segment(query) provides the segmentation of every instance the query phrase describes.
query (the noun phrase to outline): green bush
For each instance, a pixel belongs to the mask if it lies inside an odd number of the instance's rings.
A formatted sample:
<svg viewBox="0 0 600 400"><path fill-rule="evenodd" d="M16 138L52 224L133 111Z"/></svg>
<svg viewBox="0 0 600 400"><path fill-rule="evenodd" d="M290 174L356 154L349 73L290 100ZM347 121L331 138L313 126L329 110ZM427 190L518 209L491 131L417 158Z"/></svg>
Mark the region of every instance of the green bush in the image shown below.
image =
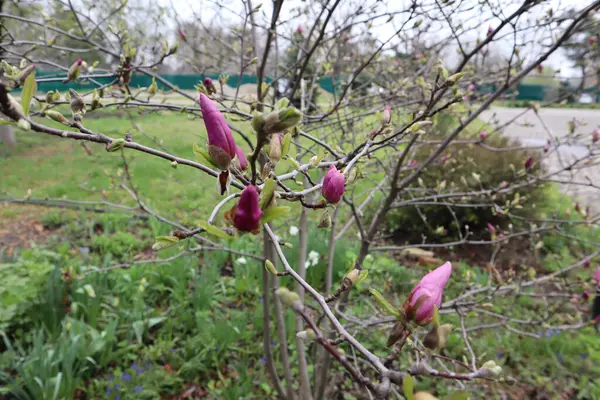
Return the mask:
<svg viewBox="0 0 600 400"><path fill-rule="evenodd" d="M489 206L482 207L475 205L493 203L504 209L509 201L519 205L511 208L511 212L524 217L531 217L537 215L538 202L544 202L545 186L540 184L527 187L518 191L494 196L474 196L448 199L443 201L463 204L472 204L472 207L452 207L453 214L447 205L430 205L408 206L392 210L387 221L389 229L412 242L421 242L423 235L441 241L450 239L454 240L457 236L456 219L464 232L466 224L475 237L489 238L487 223L504 228L510 221L516 228L519 222L498 214ZM536 150L492 151L474 144L452 146L427 168L423 172L420 177L422 182L415 180L409 187L413 197L419 197L426 190L427 195L455 193L464 193L498 188L504 182L523 182L524 163L530 155L539 160ZM454 117L446 114L439 118L432 132L427 135L426 140L441 140L457 126L458 122ZM484 144L497 148L513 147L517 144L497 133L487 136ZM415 159L418 163L422 163L438 145L423 145L416 150ZM478 139L480 130L488 127L477 126L461 133L461 139ZM412 198L406 191L397 201L407 201ZM531 173L536 174L540 167L535 163Z"/></svg>

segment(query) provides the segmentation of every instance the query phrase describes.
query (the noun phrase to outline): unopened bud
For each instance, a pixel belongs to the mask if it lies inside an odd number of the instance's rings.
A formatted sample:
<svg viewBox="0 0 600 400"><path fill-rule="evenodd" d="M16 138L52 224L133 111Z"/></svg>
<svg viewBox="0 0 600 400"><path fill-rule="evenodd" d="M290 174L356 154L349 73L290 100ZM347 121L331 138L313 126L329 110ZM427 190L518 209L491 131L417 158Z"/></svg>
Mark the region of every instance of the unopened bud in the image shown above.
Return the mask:
<svg viewBox="0 0 600 400"><path fill-rule="evenodd" d="M65 125L69 125L69 122L67 118L63 116L60 112L53 110L47 110L49 111L45 111L45 115L49 118L57 122L59 122Z"/></svg>
<svg viewBox="0 0 600 400"><path fill-rule="evenodd" d="M172 160L171 165L173 168L177 168L178 167L178 163L177 161L173 161Z"/></svg>
<svg viewBox="0 0 600 400"><path fill-rule="evenodd" d="M298 332L296 336L306 342L310 342L316 339L316 333L310 328L303 331Z"/></svg>
<svg viewBox="0 0 600 400"><path fill-rule="evenodd" d="M278 273L277 269L271 261L267 259L264 266L267 271L274 275L277 275Z"/></svg>
<svg viewBox="0 0 600 400"><path fill-rule="evenodd" d="M31 127L30 123L26 120L22 118L18 120L17 125L20 129L27 131L28 131L32 128Z"/></svg>
<svg viewBox="0 0 600 400"><path fill-rule="evenodd" d="M30 74L35 71L35 66L36 65L32 64L23 69L19 74L17 78L18 81L21 85L25 83L25 81Z"/></svg>
<svg viewBox="0 0 600 400"><path fill-rule="evenodd" d="M74 90L69 88L69 92L71 97L70 103L71 109L73 113L78 113L85 112L84 106L85 106L83 98Z"/></svg>
<svg viewBox="0 0 600 400"><path fill-rule="evenodd" d="M119 139L113 140L111 143L106 146L106 150L110 152L114 152L119 150L124 147L125 143L125 140L121 138Z"/></svg>
<svg viewBox="0 0 600 400"><path fill-rule="evenodd" d="M294 107L290 107L277 111L270 112L264 120L263 130L265 134L272 134L278 132L282 132L286 130L291 128L296 125L301 121L302 117L302 113Z"/></svg>
<svg viewBox="0 0 600 400"><path fill-rule="evenodd" d="M391 109L389 106L385 106L383 113L381 115L381 121L382 125L388 125L391 123L392 117Z"/></svg>
<svg viewBox="0 0 600 400"><path fill-rule="evenodd" d="M259 133L259 134L263 132L263 127L265 123L265 119L263 115L263 114L256 112L253 116L251 123L252 126L255 132Z"/></svg>
<svg viewBox="0 0 600 400"><path fill-rule="evenodd" d="M465 74L464 72L459 72L448 77L447 81L451 86L458 82Z"/></svg>
<svg viewBox="0 0 600 400"><path fill-rule="evenodd" d="M274 163L276 163L281 159L282 153L281 137L280 134L272 134L270 142L268 155L270 160Z"/></svg>
<svg viewBox="0 0 600 400"><path fill-rule="evenodd" d="M284 287L279 287L274 293L279 297L283 304L293 308L302 308L302 304L300 298L298 294Z"/></svg>
<svg viewBox="0 0 600 400"><path fill-rule="evenodd" d="M331 227L332 221L330 216L328 210L325 210L321 217L319 222L317 226L319 228L327 228Z"/></svg>

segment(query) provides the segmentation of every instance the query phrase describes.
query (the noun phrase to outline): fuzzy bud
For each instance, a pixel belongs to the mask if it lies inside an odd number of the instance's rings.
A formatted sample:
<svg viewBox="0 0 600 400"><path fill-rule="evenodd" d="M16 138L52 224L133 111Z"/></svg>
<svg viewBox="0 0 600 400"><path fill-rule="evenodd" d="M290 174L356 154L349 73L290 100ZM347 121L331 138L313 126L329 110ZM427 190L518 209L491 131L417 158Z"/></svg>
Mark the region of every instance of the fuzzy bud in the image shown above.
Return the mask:
<svg viewBox="0 0 600 400"><path fill-rule="evenodd" d="M423 343L425 347L431 350L439 350L445 347L447 342L447 339L451 332L452 332L453 326L449 324L445 324L441 325L434 325L424 338Z"/></svg>
<svg viewBox="0 0 600 400"><path fill-rule="evenodd" d="M316 337L316 333L310 328L303 331L298 332L296 336L300 339L306 342L311 342L315 340L317 336Z"/></svg>
<svg viewBox="0 0 600 400"><path fill-rule="evenodd" d="M325 210L322 215L317 226L319 228L327 228L331 227L332 221L330 216L328 210Z"/></svg>
<svg viewBox="0 0 600 400"><path fill-rule="evenodd" d="M343 195L345 190L345 178L342 172L337 169L334 165L330 165L328 170L323 181L322 188L322 194L325 199L330 203L335 204L339 202Z"/></svg>
<svg viewBox="0 0 600 400"><path fill-rule="evenodd" d="M295 309L302 309L303 307L300 297L297 293L290 290L284 287L279 287L274 293L279 297L283 304L284 304Z"/></svg>
<svg viewBox="0 0 600 400"><path fill-rule="evenodd" d="M389 106L385 106L383 113L381 115L381 121L382 125L389 125L391 122L392 118L392 114L391 109Z"/></svg>
<svg viewBox="0 0 600 400"><path fill-rule="evenodd" d="M483 130L480 133L480 140L484 140L485 139L487 135L487 131Z"/></svg>
<svg viewBox="0 0 600 400"><path fill-rule="evenodd" d="M69 120L65 117L59 112L54 110L48 110L44 112L46 116L47 117L57 122L59 122L65 125L70 125Z"/></svg>
<svg viewBox="0 0 600 400"><path fill-rule="evenodd" d="M264 266L266 270L270 273L274 275L277 275L278 273L277 269L271 261L267 259L265 262Z"/></svg>
<svg viewBox="0 0 600 400"><path fill-rule="evenodd" d="M106 149L109 152L114 152L119 150L123 148L125 144L125 140L121 138L113 141L109 144L107 144Z"/></svg>
<svg viewBox="0 0 600 400"><path fill-rule="evenodd" d="M448 77L447 80L447 81L449 84L451 86L457 83L465 74L464 72L459 72Z"/></svg>
<svg viewBox="0 0 600 400"><path fill-rule="evenodd" d="M80 113L85 112L85 104L83 98L74 90L69 88L69 92L71 97L70 103L71 109L73 113Z"/></svg>
<svg viewBox="0 0 600 400"><path fill-rule="evenodd" d="M281 135L279 134L273 134L270 141L268 154L269 158L274 164L278 162L281 158L282 154Z"/></svg>
<svg viewBox="0 0 600 400"><path fill-rule="evenodd" d="M206 89L208 94L211 95L217 92L217 90L211 78L209 77L205 77L203 81L203 83Z"/></svg>
<svg viewBox="0 0 600 400"><path fill-rule="evenodd" d="M265 123L265 119L262 113L255 112L252 119L251 124L255 132L259 133L257 134L262 134L263 131L263 127Z"/></svg>
<svg viewBox="0 0 600 400"><path fill-rule="evenodd" d="M282 132L291 128L298 124L302 118L302 113L294 107L287 107L287 108L269 113L264 120L263 132L268 135L279 132Z"/></svg>
<svg viewBox="0 0 600 400"><path fill-rule="evenodd" d="M26 82L25 81L29 75L35 71L35 66L36 65L32 64L28 66L21 70L17 77L17 81L22 85Z"/></svg>
<svg viewBox="0 0 600 400"><path fill-rule="evenodd" d="M409 295L403 306L405 315L409 321L411 320L422 326L429 324L433 318L435 309L440 307L444 288L448 281L452 271L452 267L450 261L425 275L417 285L413 289Z"/></svg>

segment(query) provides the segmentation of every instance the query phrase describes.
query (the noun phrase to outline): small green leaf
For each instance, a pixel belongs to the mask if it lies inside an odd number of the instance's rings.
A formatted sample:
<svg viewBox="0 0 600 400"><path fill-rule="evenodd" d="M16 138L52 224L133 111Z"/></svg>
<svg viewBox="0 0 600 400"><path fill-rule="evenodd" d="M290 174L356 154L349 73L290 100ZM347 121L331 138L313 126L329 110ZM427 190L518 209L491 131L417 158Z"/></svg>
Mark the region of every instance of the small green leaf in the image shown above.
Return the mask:
<svg viewBox="0 0 600 400"><path fill-rule="evenodd" d="M414 396L413 397L414 385L414 381L412 377L412 376L408 374L404 376L403 381L403 392L406 399L407 400L413 400Z"/></svg>
<svg viewBox="0 0 600 400"><path fill-rule="evenodd" d="M435 326L439 326L440 324L439 316L438 307L434 305L434 311L432 321L434 325Z"/></svg>
<svg viewBox="0 0 600 400"><path fill-rule="evenodd" d="M92 285L88 284L87 284L83 286L84 290L87 294L90 297L95 298L96 296L95 291Z"/></svg>
<svg viewBox="0 0 600 400"><path fill-rule="evenodd" d="M174 236L159 236L155 238L155 242L152 247L153 250L158 251L175 245L179 242L179 238Z"/></svg>
<svg viewBox="0 0 600 400"><path fill-rule="evenodd" d="M375 299L376 301L383 310L384 311L389 315L396 316L394 317L400 318L400 314L398 310L395 309L377 290L373 289L369 289L370 292Z"/></svg>
<svg viewBox="0 0 600 400"><path fill-rule="evenodd" d="M132 325L135 335L138 341L138 343L142 343L144 328L144 322L140 320L132 322Z"/></svg>
<svg viewBox="0 0 600 400"><path fill-rule="evenodd" d="M207 151L201 148L195 143L193 145L193 150L194 154L200 157L204 163L209 165L213 167L213 168L217 168L217 167L214 161L210 155Z"/></svg>
<svg viewBox="0 0 600 400"><path fill-rule="evenodd" d="M157 325L167 319L163 316L160 317L156 317L150 318L148 320L148 327L149 329Z"/></svg>
<svg viewBox="0 0 600 400"><path fill-rule="evenodd" d="M198 226L199 226L204 229L207 233L220 238L227 239L231 237L231 236L221 229L215 226L210 224L206 221L203 221L203 220L198 222Z"/></svg>
<svg viewBox="0 0 600 400"><path fill-rule="evenodd" d="M23 86L21 97L21 103L25 116L29 116L30 104L32 99L37 89L37 85L35 79L35 70L27 77Z"/></svg>
<svg viewBox="0 0 600 400"><path fill-rule="evenodd" d="M5 119L0 119L0 124L14 125L15 123L13 121L3 120Z"/></svg>
<svg viewBox="0 0 600 400"><path fill-rule="evenodd" d="M265 210L270 204L273 197L276 186L275 181L271 178L265 180L264 186L261 191L260 196L259 204L261 209Z"/></svg>
<svg viewBox="0 0 600 400"><path fill-rule="evenodd" d="M288 215L290 212L291 208L287 206L274 206L266 209L263 214L261 218L261 223L265 224L277 218Z"/></svg>
<svg viewBox="0 0 600 400"><path fill-rule="evenodd" d="M360 273L359 277L356 283L357 284L359 284L363 282L367 278L368 274L368 270L362 270Z"/></svg>
<svg viewBox="0 0 600 400"><path fill-rule="evenodd" d="M283 158L288 154L292 137L291 132L288 132L283 136L281 146L281 158Z"/></svg>

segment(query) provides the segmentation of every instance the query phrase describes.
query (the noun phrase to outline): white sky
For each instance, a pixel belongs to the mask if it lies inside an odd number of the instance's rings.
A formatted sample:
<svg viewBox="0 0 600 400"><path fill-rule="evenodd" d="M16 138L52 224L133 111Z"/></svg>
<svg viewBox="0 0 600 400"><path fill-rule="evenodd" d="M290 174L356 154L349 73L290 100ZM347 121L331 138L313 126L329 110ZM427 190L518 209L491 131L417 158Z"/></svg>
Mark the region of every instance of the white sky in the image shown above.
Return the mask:
<svg viewBox="0 0 600 400"><path fill-rule="evenodd" d="M202 20L206 23L211 19L216 17L225 23L238 24L243 21L234 13L243 13L244 6L241 0L221 0L225 8L218 9L214 1L200 0L159 0L160 4L168 7L173 6L182 19L193 20L194 14L202 16ZM488 9L486 13L481 13L479 7L474 7L472 11L460 15L463 24L466 28L480 25L476 32L470 32L460 36L465 40L473 42L479 37L483 37L488 26L496 26L501 19L494 18ZM522 23L535 24L535 20L546 13L548 9L559 10L564 10L572 7L578 9L583 8L590 4L592 0L550 0L534 8L535 13L530 14L530 21L521 20ZM291 32L299 25L306 24L306 18L292 19L298 7L307 7L313 1L291 0L285 0L280 20L290 20L283 29ZM545 66L560 70L560 77L574 77L579 75L579 71L571 67L571 62L559 51L550 57ZM400 17L396 17L393 21L384 24L385 19L380 19L381 24L372 28L377 39L384 41L391 37L401 24ZM411 4L413 0L388 0L378 4L381 10L386 9L391 12L405 9ZM262 3L262 8L258 15L258 22L267 22L270 18L272 7L272 0L251 0L254 7ZM356 9L356 4L374 4L370 1L350 0L342 0L336 14L337 19L344 18L345 10ZM506 16L515 10L520 3L508 4L507 0L491 0L490 3L497 7L497 11ZM513 43L508 39L496 41L493 50L509 55ZM533 58L544 49L540 44L535 44L521 50L521 55L529 55ZM448 37L452 33L445 23L437 32L438 37ZM451 63L457 59L456 49L449 48L446 55L446 60ZM532 31L526 39L539 41L542 36L536 37ZM466 0L463 4L477 5L479 0ZM508 28L500 32L499 37L503 34L508 34L512 31ZM435 4L433 0L425 0L418 3ZM359 28L353 30L352 35L360 35ZM264 34L264 30L259 29L257 33ZM548 31L545 35L552 35Z"/></svg>

